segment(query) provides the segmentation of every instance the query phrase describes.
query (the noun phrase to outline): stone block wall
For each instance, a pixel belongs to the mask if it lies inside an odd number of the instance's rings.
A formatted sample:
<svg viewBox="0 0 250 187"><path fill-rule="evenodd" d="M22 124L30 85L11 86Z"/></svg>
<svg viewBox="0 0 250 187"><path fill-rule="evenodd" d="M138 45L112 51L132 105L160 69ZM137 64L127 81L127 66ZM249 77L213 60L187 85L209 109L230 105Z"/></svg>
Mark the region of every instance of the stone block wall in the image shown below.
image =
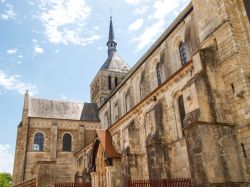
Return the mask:
<svg viewBox="0 0 250 187"><path fill-rule="evenodd" d="M29 118L28 129L26 134L27 138L27 143L24 144L27 149L24 154L25 156L25 160L15 160L19 164L23 164L23 178L20 179L18 183L37 177L37 172L39 168L39 162L41 161L46 162L55 161L55 182L75 182L75 175L77 171L76 160L74 153L78 151L94 140L96 136L95 129L99 127L99 123L95 123L79 121L69 120L51 119L33 118ZM33 146L34 140L34 135L38 132L44 133L44 147L43 151L36 151ZM63 135L68 132L72 138L72 147L71 151L63 151L62 147L63 145ZM17 136L17 141L23 141L21 137ZM20 131L22 132L24 128L20 126ZM17 144L17 149L20 149L20 144ZM19 168L15 166L16 173Z"/></svg>
<svg viewBox="0 0 250 187"><path fill-rule="evenodd" d="M240 152L233 129L233 126L229 126L215 123L214 124L195 121L191 125L186 127L185 131L187 142L187 147L191 172L193 183L195 187L208 186L237 186L241 187L248 186L248 181L245 173L243 168L243 164L239 152Z"/></svg>
<svg viewBox="0 0 250 187"><path fill-rule="evenodd" d="M201 59L208 65L206 70L209 82L211 86L211 91L214 102L215 116L216 120L225 123L234 123L237 134L238 146L240 148L241 156L246 168L246 172L250 174L249 165L250 150L248 149L249 145L249 127L249 103L247 102L249 98L249 68L250 56L249 49L250 51L249 29L250 25L247 19L246 8L243 1L228 1L224 0L219 2L214 0L206 1L199 1L193 0L194 12L197 15L204 15L204 19L197 20L197 24L201 26L201 22L211 29L204 38L200 37L202 41L202 49L212 45L215 47L213 51L214 56L213 65L207 60L205 58ZM211 14L210 8L214 10L213 12L217 12L213 19L218 20L216 26L213 26L205 17L212 17ZM203 11L204 3L208 3L208 9ZM204 28L200 27L197 32L201 33L204 31Z"/></svg>

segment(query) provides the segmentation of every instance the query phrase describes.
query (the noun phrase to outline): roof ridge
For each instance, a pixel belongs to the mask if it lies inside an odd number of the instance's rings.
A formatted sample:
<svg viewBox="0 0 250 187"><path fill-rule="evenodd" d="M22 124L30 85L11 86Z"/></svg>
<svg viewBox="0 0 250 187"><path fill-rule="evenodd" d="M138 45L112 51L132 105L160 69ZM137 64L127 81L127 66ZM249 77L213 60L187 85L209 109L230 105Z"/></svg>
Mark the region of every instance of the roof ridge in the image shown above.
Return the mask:
<svg viewBox="0 0 250 187"><path fill-rule="evenodd" d="M84 103L89 104L94 104L92 103L85 102L70 100L56 99L39 98L37 97L29 97L29 99L33 99L47 101L63 102L68 103L83 104L86 104Z"/></svg>

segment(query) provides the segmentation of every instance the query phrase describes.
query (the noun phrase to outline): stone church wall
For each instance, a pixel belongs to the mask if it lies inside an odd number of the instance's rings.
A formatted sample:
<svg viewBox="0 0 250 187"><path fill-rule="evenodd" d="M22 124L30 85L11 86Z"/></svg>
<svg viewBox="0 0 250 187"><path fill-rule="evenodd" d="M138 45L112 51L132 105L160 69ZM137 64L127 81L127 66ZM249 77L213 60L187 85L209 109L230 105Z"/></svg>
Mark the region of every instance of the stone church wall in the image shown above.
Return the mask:
<svg viewBox="0 0 250 187"><path fill-rule="evenodd" d="M194 8L175 28L164 41L147 56L138 68L131 73L125 83L112 96L107 104L100 109L100 117L103 122L105 117L110 117L103 127L108 129L113 136L113 140L124 154L121 161L125 167L126 180L137 179L137 174L143 178L190 177L189 156L191 159L193 153L187 151L185 132L181 124L177 99L182 95L184 100L185 114L193 114L197 109L201 110L199 120L210 122L216 122L216 125L227 124L235 124L238 140L238 148L230 150L235 154L239 154L240 146L242 151L240 161L249 158L248 140L249 136L248 94L249 54L249 25L244 18L242 1L235 2L223 1L218 2L211 0L205 2L194 0L193 4ZM189 64L183 67L181 64L178 45L181 41L185 42L185 47ZM161 75L162 81L167 80L159 89L157 84L156 65L161 61L164 74ZM130 111L125 110L126 102L124 95L129 88L135 103ZM129 133L128 128L132 120L137 121L136 125L140 134L136 135ZM104 114L114 110L115 103L120 103L118 119L113 114L104 116ZM157 102L162 102L162 109L156 113L163 113L159 118L154 111ZM130 140L135 141L139 136L141 144L129 144ZM144 161L150 168L139 168ZM140 155L144 155L145 161L136 159ZM243 172L238 180L245 181ZM237 166L239 171L243 162L239 161ZM163 121L162 126L158 124L160 119ZM155 142L159 145L154 147Z"/></svg>
<svg viewBox="0 0 250 187"><path fill-rule="evenodd" d="M250 45L249 24L244 7L243 1L215 0L192 0L192 2L163 35L156 42L132 69L103 106L97 101L101 107L99 113L102 128L107 130L111 134L114 147L122 157L111 160L104 157L105 148L99 146L97 157L93 158L93 153L91 140L95 138L94 128L99 128L96 124L91 128L87 128L88 124L73 121L41 119L30 119L30 127L28 133L28 140L25 178L31 178L35 176L36 162L41 159L46 160L56 160L57 181L73 181L75 172L83 180L89 181L91 172L94 179L94 186L98 187L98 180L105 181L112 186L125 186L129 180L176 178L192 178L194 187L209 186L237 186L246 187L249 181L250 135L250 64ZM45 132L45 152L33 154L31 146L33 134L38 130ZM73 152L69 153L62 152L61 144L62 136L66 131L73 135ZM183 64L180 57L179 48L182 42L185 47L187 62ZM98 173L91 171L91 163L97 163L103 177L98 178ZM117 184L112 184L105 173L117 177ZM22 143L17 149L19 153L26 146ZM25 134L25 130L19 130L18 136ZM53 138L55 134L57 138Z"/></svg>
<svg viewBox="0 0 250 187"><path fill-rule="evenodd" d="M117 102L120 103L120 112L118 122L112 114L111 119L105 120L111 122L109 125L105 124L104 129L112 124L116 127L110 126L110 131L113 136L113 140L120 150L123 155L121 162L128 167L124 172L127 177L126 181L130 179L165 178L190 177L189 167L185 139L183 138L181 125L178 119L178 108L176 103L177 95L181 94L181 90L186 83L192 76L189 71L193 71L192 65L188 66L185 74L175 75L174 79L169 81L170 83L159 91L157 90L158 86L156 71L156 67L158 63L162 63L162 69L161 78L162 83L182 68L178 50L179 41L185 41L185 31L186 25L182 21L176 28L145 60L142 64L119 89L110 99L110 102L101 108L100 113L100 117L103 125L105 114L109 112L111 105L111 111L114 111L113 107ZM126 111L126 102L124 96L128 89L134 100L130 111ZM191 108L198 107L195 101L195 92L193 87L188 92L193 95ZM142 91L140 87L142 83L140 80L143 72L144 74L144 91L145 95L142 96ZM132 122L136 130L129 134L129 128ZM185 19L189 23L193 15L192 11ZM192 109L185 105L187 111ZM192 46L194 51L196 46Z"/></svg>
<svg viewBox="0 0 250 187"><path fill-rule="evenodd" d="M75 174L77 170L75 163L76 161L74 154L92 141L93 141L96 136L95 129L99 127L99 123L68 120L45 119L39 118L29 118L29 125L27 146L27 150L25 162L25 166L24 181L33 178L37 176L38 162L41 161L55 161L55 181L60 182L71 182L75 181ZM34 135L38 132L44 133L44 150L40 152L33 150ZM62 151L62 138L65 133L71 134L72 138L72 151L68 152Z"/></svg>

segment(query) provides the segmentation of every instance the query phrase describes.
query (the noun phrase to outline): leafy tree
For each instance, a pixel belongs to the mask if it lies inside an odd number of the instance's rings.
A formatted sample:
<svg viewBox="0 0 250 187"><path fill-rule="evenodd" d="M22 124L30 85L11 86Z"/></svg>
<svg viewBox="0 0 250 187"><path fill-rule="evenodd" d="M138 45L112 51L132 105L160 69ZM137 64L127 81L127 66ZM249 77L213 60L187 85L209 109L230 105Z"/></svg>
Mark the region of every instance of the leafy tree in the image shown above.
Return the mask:
<svg viewBox="0 0 250 187"><path fill-rule="evenodd" d="M10 174L8 173L0 173L0 187L10 187L11 185L11 181L12 179Z"/></svg>

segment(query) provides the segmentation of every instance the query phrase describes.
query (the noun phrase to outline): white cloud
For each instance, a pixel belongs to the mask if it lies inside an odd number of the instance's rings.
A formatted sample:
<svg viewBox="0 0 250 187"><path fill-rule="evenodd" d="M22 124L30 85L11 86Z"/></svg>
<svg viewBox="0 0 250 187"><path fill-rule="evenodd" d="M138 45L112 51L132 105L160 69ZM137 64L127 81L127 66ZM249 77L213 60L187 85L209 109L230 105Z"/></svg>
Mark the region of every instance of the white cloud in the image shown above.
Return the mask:
<svg viewBox="0 0 250 187"><path fill-rule="evenodd" d="M142 14L143 14L148 11L149 7L147 6L143 6L145 7L140 7L135 9L133 12L133 14L137 15Z"/></svg>
<svg viewBox="0 0 250 187"><path fill-rule="evenodd" d="M137 5L138 4L143 1L141 0L125 0L125 2L127 2L129 4Z"/></svg>
<svg viewBox="0 0 250 187"><path fill-rule="evenodd" d="M143 33L134 39L134 40L138 42L138 49L136 50L139 50L143 48L150 43L155 40L156 37L158 33L163 31L164 21L160 20L159 20L149 27L147 27Z"/></svg>
<svg viewBox="0 0 250 187"><path fill-rule="evenodd" d="M6 4L5 6L5 10L3 10L3 11L0 15L0 19L2 20L6 20L4 21L12 19L16 19L17 14L16 13L14 10L13 6L10 4ZM2 0L2 3L5 3L5 1L3 2Z"/></svg>
<svg viewBox="0 0 250 187"><path fill-rule="evenodd" d="M8 54L16 54L18 50L19 49L13 48L15 49L10 49L5 52Z"/></svg>
<svg viewBox="0 0 250 187"><path fill-rule="evenodd" d="M40 54L44 53L44 49L38 46L37 47L36 45L34 49L35 53Z"/></svg>
<svg viewBox="0 0 250 187"><path fill-rule="evenodd" d="M13 75L9 76L4 72L1 69L0 71L0 86L7 90L11 91L15 91L21 94L24 94L26 91L28 89L31 96L36 94L38 93L37 86L30 83L26 83L20 80L21 76L19 75Z"/></svg>
<svg viewBox="0 0 250 187"><path fill-rule="evenodd" d="M5 172L12 173L13 167L14 155L11 151L11 146L9 145L4 145L0 144L0 172Z"/></svg>
<svg viewBox="0 0 250 187"><path fill-rule="evenodd" d="M172 11L176 10L181 2L181 0L174 0L176 1L168 0L157 0L154 4L153 6L155 10L154 13L153 17L156 19L164 19L166 15L167 15Z"/></svg>
<svg viewBox="0 0 250 187"><path fill-rule="evenodd" d="M57 49L53 52L58 53L61 51L58 49Z"/></svg>
<svg viewBox="0 0 250 187"><path fill-rule="evenodd" d="M46 35L49 41L53 43L60 43L67 44L71 43L73 44L84 45L92 43L101 37L93 32L90 36L86 34L86 30L85 26L87 17L90 15L91 9L86 3L85 0L40 0L40 7L42 11L40 19L44 25Z"/></svg>
<svg viewBox="0 0 250 187"><path fill-rule="evenodd" d="M99 46L98 45L97 50L103 50L104 49L103 46Z"/></svg>
<svg viewBox="0 0 250 187"><path fill-rule="evenodd" d="M64 95L60 95L61 99L66 100L67 98L68 97Z"/></svg>
<svg viewBox="0 0 250 187"><path fill-rule="evenodd" d="M169 14L178 12L178 14L181 10L180 8L187 4L191 0L174 0L176 1L170 0L156 0L151 7L152 7L153 11L153 13L148 15L147 18L148 20L152 21L152 24L147 27L143 32L133 38L133 41L135 41L138 43L137 50L138 51L142 49L149 44L155 40L156 40L157 36L161 33L166 29L166 21Z"/></svg>
<svg viewBox="0 0 250 187"><path fill-rule="evenodd" d="M139 19L138 19L129 26L129 30L131 31L135 31L140 29L142 27L143 23L144 22L142 18L141 18Z"/></svg>

